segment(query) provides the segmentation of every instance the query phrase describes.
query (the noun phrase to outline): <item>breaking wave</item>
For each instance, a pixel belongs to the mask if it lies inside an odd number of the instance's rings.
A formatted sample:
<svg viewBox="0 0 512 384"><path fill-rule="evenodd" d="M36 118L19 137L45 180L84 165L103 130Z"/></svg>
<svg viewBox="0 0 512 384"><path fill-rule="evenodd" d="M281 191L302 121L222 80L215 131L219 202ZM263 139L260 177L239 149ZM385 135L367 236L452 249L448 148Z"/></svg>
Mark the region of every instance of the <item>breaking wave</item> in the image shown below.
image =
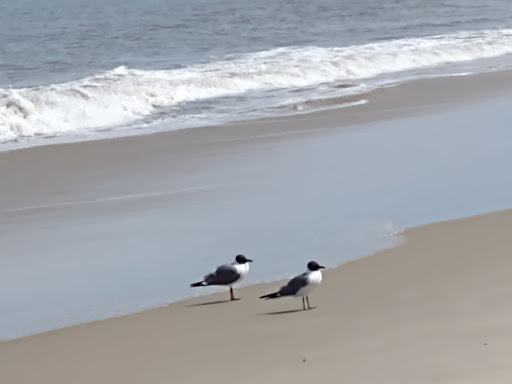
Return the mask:
<svg viewBox="0 0 512 384"><path fill-rule="evenodd" d="M404 71L417 71L417 76L422 70L455 63L463 63L498 57L512 53L512 29L503 29L459 33L419 38L411 38L345 47L286 47L248 54L230 55L218 61L171 70L140 70L123 67L76 81L39 87L18 89L0 89L0 143L23 138L92 134L108 127L130 128L142 121L151 121L152 117L170 118L166 130L181 128L179 120L182 109L192 103L211 101L212 105L196 110L197 124L222 115L226 118L237 113L299 102L361 92L361 84L369 79L378 79L382 75L396 74L396 81ZM239 97L237 102L223 105L219 98ZM255 100L262 102L255 106Z"/></svg>

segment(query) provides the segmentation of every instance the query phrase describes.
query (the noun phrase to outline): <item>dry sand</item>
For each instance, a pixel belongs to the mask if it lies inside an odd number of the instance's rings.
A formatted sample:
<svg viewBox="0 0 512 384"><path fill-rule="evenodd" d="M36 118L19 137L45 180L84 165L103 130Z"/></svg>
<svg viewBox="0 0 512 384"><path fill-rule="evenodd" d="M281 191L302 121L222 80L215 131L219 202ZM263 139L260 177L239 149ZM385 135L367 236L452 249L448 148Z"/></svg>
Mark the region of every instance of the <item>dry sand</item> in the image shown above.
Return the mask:
<svg viewBox="0 0 512 384"><path fill-rule="evenodd" d="M20 383L253 383L269 382L296 383L326 382L371 383L510 383L512 378L512 281L509 274L512 269L510 229L512 225L512 210L431 225L407 230L403 235L407 240L403 245L325 272L323 285L310 297L314 310L302 312L300 299L258 300L258 295L272 291L279 283L251 286L236 291L243 299L237 302L225 302L229 293L204 297L125 317L86 324L16 340L0 343L0 382L9 384Z"/></svg>

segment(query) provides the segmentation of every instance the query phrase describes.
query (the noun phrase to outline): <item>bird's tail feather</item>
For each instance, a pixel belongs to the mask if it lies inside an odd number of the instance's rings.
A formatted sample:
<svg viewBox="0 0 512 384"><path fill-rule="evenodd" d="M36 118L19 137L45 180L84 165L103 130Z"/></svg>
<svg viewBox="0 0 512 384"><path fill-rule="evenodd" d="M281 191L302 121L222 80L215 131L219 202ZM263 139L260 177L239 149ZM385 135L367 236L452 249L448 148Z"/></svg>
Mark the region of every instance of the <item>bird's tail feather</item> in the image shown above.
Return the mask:
<svg viewBox="0 0 512 384"><path fill-rule="evenodd" d="M203 281L199 281L201 282L194 283L189 286L193 287L197 287L204 286L208 285Z"/></svg>
<svg viewBox="0 0 512 384"><path fill-rule="evenodd" d="M278 291L274 293L268 294L260 297L260 299L267 299L265 300L277 298L280 296Z"/></svg>

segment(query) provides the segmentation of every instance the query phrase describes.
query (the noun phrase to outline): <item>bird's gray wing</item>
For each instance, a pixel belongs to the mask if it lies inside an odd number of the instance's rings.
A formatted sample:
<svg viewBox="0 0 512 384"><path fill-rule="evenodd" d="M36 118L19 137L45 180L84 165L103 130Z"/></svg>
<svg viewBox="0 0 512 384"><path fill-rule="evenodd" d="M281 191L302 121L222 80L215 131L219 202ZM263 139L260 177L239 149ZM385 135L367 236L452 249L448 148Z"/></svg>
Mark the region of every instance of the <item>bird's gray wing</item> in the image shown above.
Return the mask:
<svg viewBox="0 0 512 384"><path fill-rule="evenodd" d="M237 281L240 277L240 275L236 269L233 265L223 265L219 267L214 273L211 273L204 277L204 281L209 285L228 285L233 283Z"/></svg>
<svg viewBox="0 0 512 384"><path fill-rule="evenodd" d="M300 275L295 277L279 290L279 295L282 296L286 296L295 295L301 288L305 287L308 283L308 277L307 273L304 273Z"/></svg>

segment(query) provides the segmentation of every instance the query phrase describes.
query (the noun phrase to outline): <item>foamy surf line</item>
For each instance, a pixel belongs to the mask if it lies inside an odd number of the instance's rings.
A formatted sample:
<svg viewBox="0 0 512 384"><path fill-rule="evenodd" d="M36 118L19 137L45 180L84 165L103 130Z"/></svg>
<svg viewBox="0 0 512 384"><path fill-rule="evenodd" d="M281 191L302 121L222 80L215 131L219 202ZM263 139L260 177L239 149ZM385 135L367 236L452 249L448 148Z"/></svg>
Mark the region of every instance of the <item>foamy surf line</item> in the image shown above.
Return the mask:
<svg viewBox="0 0 512 384"><path fill-rule="evenodd" d="M305 106L314 105L315 101L365 93L393 81L398 82L432 75L433 70L439 75L486 72L495 69L500 65L476 64L481 60L497 59L512 53L512 29L500 29L457 33L419 38L410 38L344 47L286 47L253 53L227 56L221 60L179 69L154 71L131 69L122 67L72 82L39 87L18 89L0 89L0 140L4 150L13 149L20 146L43 145L42 139L57 138L61 141L75 141L149 133L194 127L283 113L302 113Z"/></svg>

